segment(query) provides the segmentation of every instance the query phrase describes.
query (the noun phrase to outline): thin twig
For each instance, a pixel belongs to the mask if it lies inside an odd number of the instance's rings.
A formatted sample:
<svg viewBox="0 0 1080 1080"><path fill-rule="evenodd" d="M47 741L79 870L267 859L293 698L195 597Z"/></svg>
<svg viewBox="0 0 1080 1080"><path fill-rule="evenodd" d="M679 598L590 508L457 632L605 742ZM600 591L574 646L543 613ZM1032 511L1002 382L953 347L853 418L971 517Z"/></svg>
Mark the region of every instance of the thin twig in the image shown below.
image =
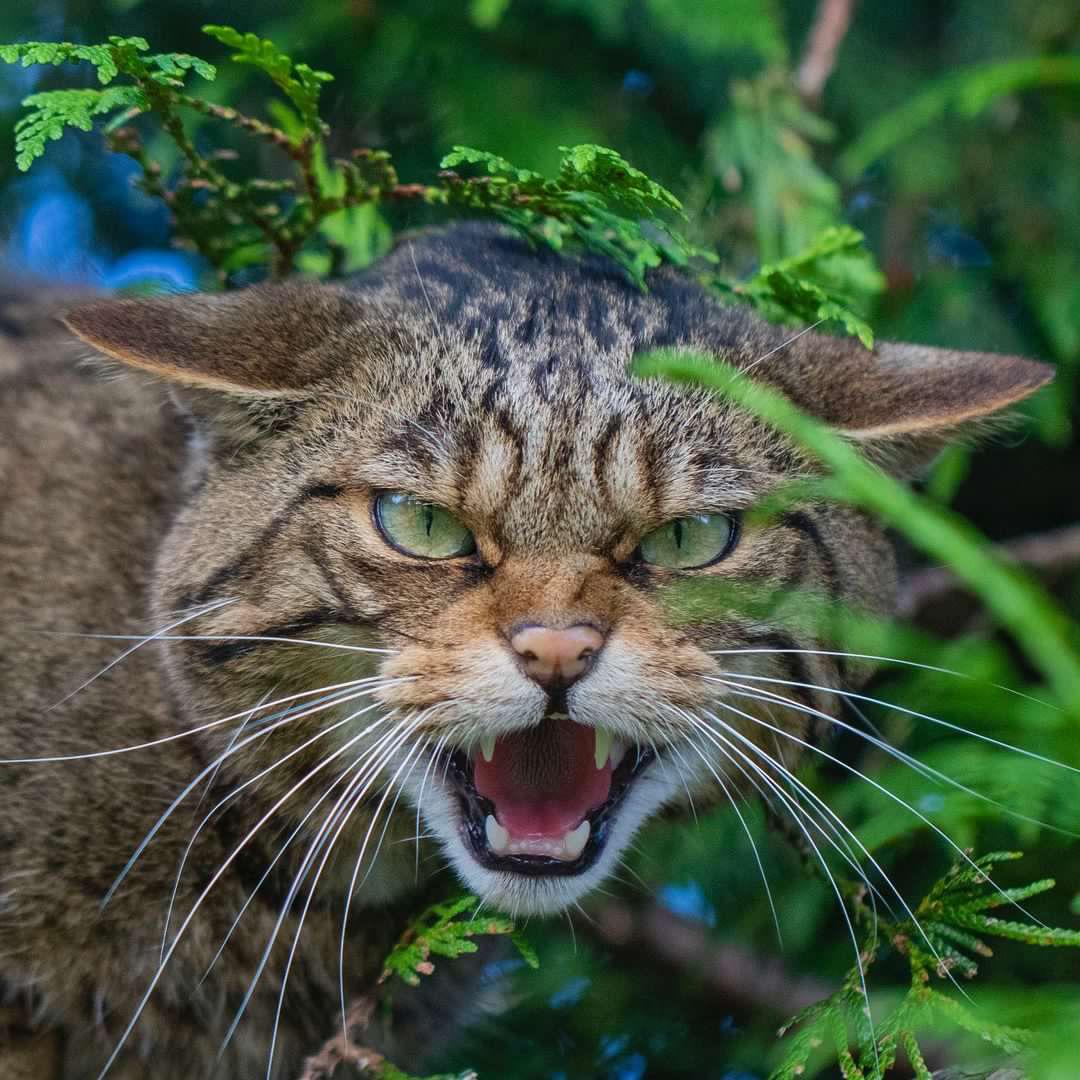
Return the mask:
<svg viewBox="0 0 1080 1080"><path fill-rule="evenodd" d="M763 1011L780 1016L788 1016L830 995L831 987L818 979L791 973L779 959L764 957L740 946L715 942L703 925L679 916L658 905L651 905L639 910L621 901L609 900L591 914L596 922L590 924L590 930L609 946L641 950L651 960L658 960L679 971L693 973L725 1002L742 1011Z"/></svg>
<svg viewBox="0 0 1080 1080"><path fill-rule="evenodd" d="M383 1056L375 1051L360 1044L357 1040L368 1027L376 1006L375 998L366 995L351 1005L346 1016L345 1029L329 1039L316 1054L306 1060L299 1080L343 1080L344 1074L337 1072L339 1066L352 1066L356 1069L355 1076L378 1075L384 1062Z"/></svg>
<svg viewBox="0 0 1080 1080"><path fill-rule="evenodd" d="M837 54L851 23L855 0L820 0L796 76L797 86L802 99L809 105L815 108L819 103L825 86L834 68Z"/></svg>
<svg viewBox="0 0 1080 1080"><path fill-rule="evenodd" d="M1052 584L1069 574L1080 570L1080 523L1027 536L996 545L993 550L1002 558L1023 567ZM947 567L929 567L912 572L903 579L899 592L898 611L902 617L922 623L939 623L945 607L955 608L970 592Z"/></svg>

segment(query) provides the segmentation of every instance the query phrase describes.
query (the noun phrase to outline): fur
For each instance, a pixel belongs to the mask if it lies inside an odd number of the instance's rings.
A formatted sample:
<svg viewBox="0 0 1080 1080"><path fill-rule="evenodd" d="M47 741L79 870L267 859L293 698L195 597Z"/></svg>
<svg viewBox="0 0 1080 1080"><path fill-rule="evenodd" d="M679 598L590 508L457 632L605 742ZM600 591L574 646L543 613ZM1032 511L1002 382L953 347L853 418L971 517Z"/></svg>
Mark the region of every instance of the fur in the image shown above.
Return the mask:
<svg viewBox="0 0 1080 1080"><path fill-rule="evenodd" d="M1025 360L883 343L871 354L852 341L786 331L718 303L673 271L656 272L642 294L604 260L536 253L494 226L462 226L409 238L372 271L340 286L299 282L216 296L91 301L70 311L67 324L94 350L91 362L38 314L11 316L0 355L0 760L0 869L0 991L22 1018L0 1029L0 1074L46 1077L57 1054L70 1080L97 1076L159 967L165 914L184 853L169 934L186 927L110 1075L162 1079L263 1076L282 978L308 890L282 909L308 846L342 787L307 815L358 754L400 733L374 787L344 825L312 899L286 987L272 1075L288 1080L334 1025L341 904L353 892L345 956L348 993L369 987L437 855L489 904L517 913L561 911L609 874L639 825L661 809L724 798L712 771L740 783L718 752L689 753L694 732L684 719L718 699L716 649L814 646L813 630L779 617L708 606L674 619L669 600L686 583L755 586L886 616L894 605L895 565L887 537L861 512L812 502L763 519L748 513L732 555L701 571L669 571L634 560L640 537L675 517L704 512L746 513L781 485L813 469L783 438L704 392L632 379L626 368L634 354L657 345L705 350L750 370L859 442L873 459L910 475L968 423L1024 397L1048 379L1049 369ZM661 751L621 808L599 862L579 876L531 877L483 869L462 842L455 798L431 753L540 723L546 701L507 648L512 628L527 621L598 626L608 641L591 672L566 695L573 719ZM405 491L449 509L475 533L477 556L427 563L389 548L372 522L372 496L382 490ZM250 741L242 727L261 703L368 676L382 678L373 696L286 722ZM739 669L832 687L867 676L829 658L793 654L745 656ZM197 775L229 750L200 806L196 792L169 815L104 908L101 902L150 829ZM218 1064L218 1046L282 914L280 933L238 1030ZM242 906L293 829L294 838L238 923L221 960L199 981ZM42 761L153 742L178 737L137 751L78 760ZM815 734L800 713L776 721L801 737ZM132 642L71 634L151 636L113 666ZM195 833L204 815L230 791L238 796ZM827 714L829 696L806 691L806 702Z"/></svg>

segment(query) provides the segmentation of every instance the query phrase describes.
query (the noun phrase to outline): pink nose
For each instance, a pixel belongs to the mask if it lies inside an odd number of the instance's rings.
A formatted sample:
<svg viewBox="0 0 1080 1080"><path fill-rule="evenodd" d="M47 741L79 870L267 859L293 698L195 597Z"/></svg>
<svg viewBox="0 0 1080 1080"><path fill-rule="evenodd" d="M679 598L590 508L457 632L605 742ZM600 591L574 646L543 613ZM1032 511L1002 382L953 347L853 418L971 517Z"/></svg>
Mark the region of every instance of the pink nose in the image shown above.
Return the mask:
<svg viewBox="0 0 1080 1080"><path fill-rule="evenodd" d="M521 659L525 673L545 688L566 687L581 677L589 668L595 655L604 644L604 636L591 626L580 624L563 629L557 629L536 625L527 626L515 632L510 639L511 646Z"/></svg>

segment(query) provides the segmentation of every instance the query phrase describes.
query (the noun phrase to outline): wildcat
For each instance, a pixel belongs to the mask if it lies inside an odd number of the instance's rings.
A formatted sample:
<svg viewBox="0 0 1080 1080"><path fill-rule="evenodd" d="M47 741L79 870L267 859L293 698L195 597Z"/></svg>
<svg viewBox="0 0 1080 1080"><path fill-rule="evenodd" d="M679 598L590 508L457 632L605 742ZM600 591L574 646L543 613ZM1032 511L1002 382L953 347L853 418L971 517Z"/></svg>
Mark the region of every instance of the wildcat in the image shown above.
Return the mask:
<svg viewBox="0 0 1080 1080"><path fill-rule="evenodd" d="M641 293L604 259L537 253L496 226L465 225L408 238L371 271L345 284L284 283L219 295L89 300L67 313L67 325L93 352L39 326L0 355L0 991L10 1010L0 1033L0 1073L7 1077L151 1077L264 1076L273 1032L271 1075L287 1079L333 1030L340 960L346 998L368 987L439 853L486 905L518 914L559 912L606 878L640 825L660 810L725 800L727 789L767 784L778 739L789 762L827 727L836 697L820 690L784 689L793 706L754 710L732 674L828 687L859 683L869 668L812 651L819 639L778 619L709 606L676 620L666 599L685 582L749 584L887 616L894 601L894 555L882 530L859 510L812 500L764 517L751 512L777 486L814 469L786 440L706 391L631 377L630 358L658 345L706 351L741 366L844 434L884 467L910 477L965 426L1034 392L1052 372L1025 359L884 343L870 353L855 341L786 331L716 301L675 271L655 272Z"/></svg>

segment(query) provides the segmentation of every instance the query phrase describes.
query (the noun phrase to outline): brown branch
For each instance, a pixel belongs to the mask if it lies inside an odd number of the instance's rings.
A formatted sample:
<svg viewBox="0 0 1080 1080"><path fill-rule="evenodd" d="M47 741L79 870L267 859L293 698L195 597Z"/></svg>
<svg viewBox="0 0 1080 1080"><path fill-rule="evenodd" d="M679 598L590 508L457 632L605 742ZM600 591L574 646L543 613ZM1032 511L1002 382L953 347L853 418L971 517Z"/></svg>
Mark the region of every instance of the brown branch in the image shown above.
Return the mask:
<svg viewBox="0 0 1080 1080"><path fill-rule="evenodd" d="M942 567L929 567L909 573L901 582L898 601L898 612L902 617L939 632L956 632L958 622L962 624L978 609L977 602L967 599L970 595L968 587L949 569ZM1020 565L1052 585L1069 574L1080 570L1080 523L1024 537L994 546L994 552L1007 561Z"/></svg>
<svg viewBox="0 0 1080 1080"><path fill-rule="evenodd" d="M344 1074L337 1072L339 1066L350 1065L356 1069L356 1076L379 1075L384 1061L383 1055L357 1042L367 1028L375 1011L376 1003L373 997L365 996L352 1004L348 1010L344 1029L328 1040L316 1054L306 1060L299 1080L343 1080Z"/></svg>
<svg viewBox="0 0 1080 1080"><path fill-rule="evenodd" d="M703 925L679 916L658 905L653 905L637 910L624 902L611 900L592 912L591 929L606 945L643 951L650 960L658 960L679 971L695 974L722 999L746 1011L763 1010L784 1018L830 995L831 987L817 978L792 974L780 960L761 956L735 944L714 942Z"/></svg>
<svg viewBox="0 0 1080 1080"><path fill-rule="evenodd" d="M796 75L796 81L799 92L804 101L812 107L816 107L820 101L825 85L833 70L839 48L850 26L856 0L820 0Z"/></svg>

